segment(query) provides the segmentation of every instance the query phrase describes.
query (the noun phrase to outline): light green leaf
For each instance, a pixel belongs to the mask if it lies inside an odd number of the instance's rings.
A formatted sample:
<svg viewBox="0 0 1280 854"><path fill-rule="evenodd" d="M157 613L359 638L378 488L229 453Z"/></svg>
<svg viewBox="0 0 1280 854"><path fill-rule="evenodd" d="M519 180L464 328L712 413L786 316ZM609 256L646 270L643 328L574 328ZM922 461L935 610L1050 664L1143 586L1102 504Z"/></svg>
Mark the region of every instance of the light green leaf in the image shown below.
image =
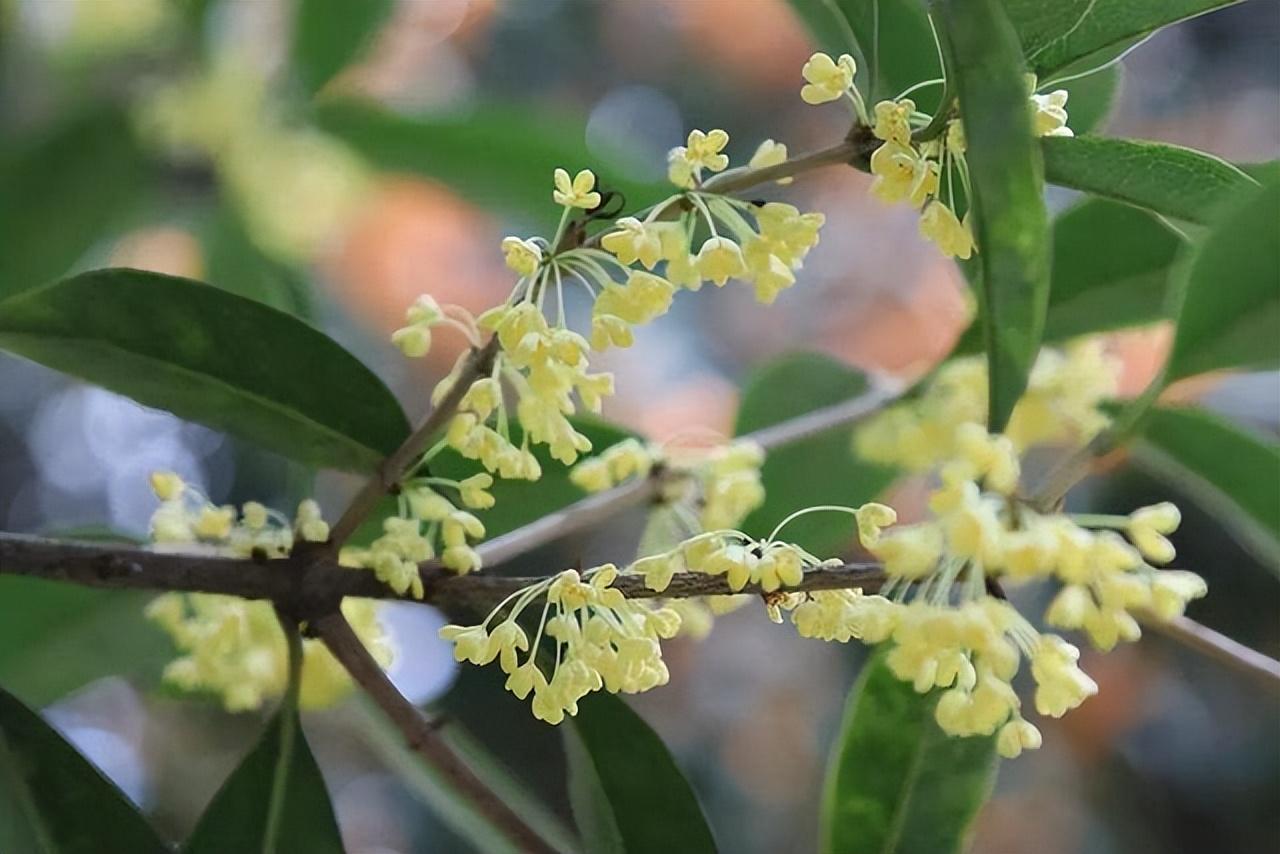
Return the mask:
<svg viewBox="0 0 1280 854"><path fill-rule="evenodd" d="M1174 265L1185 241L1155 215L1116 202L1093 198L1079 203L1056 218L1053 228L1053 254L1050 295L1044 335L1045 342L1055 342L1085 334L1148 324L1168 317L1168 302ZM980 352L983 344L980 320L967 330L954 350L958 354Z"/></svg>
<svg viewBox="0 0 1280 854"><path fill-rule="evenodd" d="M370 470L408 434L408 423L395 398L372 372L327 336L295 318L261 304L191 280L126 269L97 270L6 300L0 307L0 347L188 419L230 432L308 464L341 469Z"/></svg>
<svg viewBox="0 0 1280 854"><path fill-rule="evenodd" d="M1224 204L1257 184L1228 162L1198 151L1162 143L1093 137L1047 138L1042 140L1046 180L1051 183L1123 202L1169 216L1201 224L1211 223Z"/></svg>
<svg viewBox="0 0 1280 854"><path fill-rule="evenodd" d="M476 204L490 209L514 211L537 225L553 228L561 212L551 199L553 170L561 166L572 173L588 167L597 175L599 189L623 192L628 211L660 199L660 188L627 178L621 158L603 158L585 144L585 124L580 117L559 115L552 111L498 103L480 103L465 113L446 117L412 118L401 116L364 101L334 101L317 106L315 120L320 128L338 137L380 169L420 174L442 181Z"/></svg>
<svg viewBox="0 0 1280 854"><path fill-rule="evenodd" d="M49 282L68 273L93 245L108 236L143 200L147 166L135 140L126 113L118 108L102 108L74 117L18 150L5 153L0 169L0 275L0 300Z"/></svg>
<svg viewBox="0 0 1280 854"><path fill-rule="evenodd" d="M1025 386L1040 345L1049 293L1049 246L1040 156L1033 138L1017 36L997 0L956 0L939 7L944 44L948 45L968 143L968 161L974 193L973 204L981 279L978 299L982 305L989 372L989 429L1002 431Z"/></svg>
<svg viewBox="0 0 1280 854"><path fill-rule="evenodd" d="M855 55L860 65L859 78L864 94L873 104L880 99L891 98L915 84L941 77L941 65L923 4L912 0L791 0L791 4L812 35L818 46L834 56L847 52ZM938 104L942 86L934 86L918 90L910 96L921 109L931 112ZM868 88L863 81L874 80L874 86Z"/></svg>
<svg viewBox="0 0 1280 854"><path fill-rule="evenodd" d="M1210 511L1218 520L1267 565L1280 574L1280 454L1280 449L1274 440L1268 442L1205 410L1190 408L1153 408L1145 417L1135 455L1137 462L1151 473L1181 487L1187 496Z"/></svg>
<svg viewBox="0 0 1280 854"><path fill-rule="evenodd" d="M1188 269L1175 340L1166 373L1166 381L1214 370L1233 368L1264 369L1280 365L1280 239L1276 230L1280 219L1280 179L1251 194L1223 215L1211 233L1203 240Z"/></svg>
<svg viewBox="0 0 1280 854"><path fill-rule="evenodd" d="M7 691L0 689L0 851L42 854L162 854L169 850L143 816L107 778L32 710Z"/></svg>
<svg viewBox="0 0 1280 854"><path fill-rule="evenodd" d="M761 472L767 500L743 522L744 532L762 538L789 514L805 507L823 504L857 505L873 499L893 481L895 471L858 460L852 452L850 427L843 426L769 452ZM869 389L864 374L835 360L819 354L800 353L777 359L754 372L745 385L735 427L735 435L742 435L818 409L859 396ZM802 517L787 526L785 538L820 556L836 554L853 540L854 520L845 514L825 513Z"/></svg>
<svg viewBox="0 0 1280 854"><path fill-rule="evenodd" d="M343 854L342 840L321 772L308 746L295 709L284 708L273 717L255 747L224 782L183 847L184 854L225 854L229 852L305 852L309 854ZM269 828L272 803L280 803L278 823Z"/></svg>
<svg viewBox="0 0 1280 854"><path fill-rule="evenodd" d="M319 91L327 82L359 56L376 33L394 5L392 0L297 0L293 20L292 62L296 77L308 94Z"/></svg>
<svg viewBox="0 0 1280 854"><path fill-rule="evenodd" d="M829 759L823 805L821 851L825 854L944 854L963 850L973 819L990 794L996 765L994 737L956 738L943 733L932 718L936 696L917 694L911 685L896 678L884 663L884 654L877 654L868 661L850 696L839 736Z"/></svg>
<svg viewBox="0 0 1280 854"><path fill-rule="evenodd" d="M595 854L688 854L715 853L716 846L695 794L656 733L617 696L597 692L579 700L579 713L565 722L565 743L569 766L569 791L574 814L587 850Z"/></svg>
<svg viewBox="0 0 1280 854"><path fill-rule="evenodd" d="M1240 1L1236 0L1052 0L1004 0L1004 5L1018 33L1031 69L1044 79L1072 64L1101 53L1109 59L1108 49L1130 45L1162 27Z"/></svg>

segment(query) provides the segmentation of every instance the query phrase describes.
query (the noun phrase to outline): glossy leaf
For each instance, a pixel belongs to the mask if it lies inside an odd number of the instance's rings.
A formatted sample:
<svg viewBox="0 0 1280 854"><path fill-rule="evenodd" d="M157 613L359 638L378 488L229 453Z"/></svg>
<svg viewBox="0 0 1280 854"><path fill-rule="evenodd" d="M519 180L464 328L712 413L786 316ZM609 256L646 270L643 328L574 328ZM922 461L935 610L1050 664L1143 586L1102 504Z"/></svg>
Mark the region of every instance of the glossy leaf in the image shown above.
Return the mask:
<svg viewBox="0 0 1280 854"><path fill-rule="evenodd" d="M1123 202L1169 216L1201 224L1211 223L1224 204L1256 185L1248 176L1227 162L1199 151L1161 143L1093 137L1046 138L1042 141L1046 180L1051 183Z"/></svg>
<svg viewBox="0 0 1280 854"><path fill-rule="evenodd" d="M805 507L822 504L857 505L873 499L893 481L895 471L858 460L851 449L851 429L846 425L769 452L761 472L766 495L765 504L746 519L742 529L752 536L765 537L788 514ZM777 359L755 372L746 382L734 431L739 436L863 394L869 389L864 374L824 355L803 353ZM836 554L852 541L855 522L844 514L830 513L805 516L788 525L785 537L820 556Z"/></svg>
<svg viewBox="0 0 1280 854"><path fill-rule="evenodd" d="M5 156L0 165L0 273L0 300L66 275L94 244L108 235L141 203L146 182L146 161L135 140L125 111L106 107L74 118Z"/></svg>
<svg viewBox="0 0 1280 854"><path fill-rule="evenodd" d="M992 431L1002 430L1025 386L1040 345L1049 293L1049 245L1040 156L1033 137L1017 37L998 0L955 0L939 7L941 30L954 62L954 75L968 142L968 161L973 188L973 210L981 280L979 299L982 306L989 373L989 424Z"/></svg>
<svg viewBox="0 0 1280 854"><path fill-rule="evenodd" d="M878 653L868 661L850 696L838 739L830 756L823 802L821 851L825 854L944 854L963 850L972 821L991 792L996 763L994 737L955 738L942 732L932 718L936 696L917 694L911 685L896 678Z"/></svg>
<svg viewBox="0 0 1280 854"><path fill-rule="evenodd" d="M123 793L34 711L0 688L0 851L58 854L159 854L170 850Z"/></svg>
<svg viewBox="0 0 1280 854"><path fill-rule="evenodd" d="M407 435L408 424L395 398L372 372L326 335L287 314L195 281L133 270L116 269L90 272L7 300L0 310L0 347L184 418L227 431L313 466L369 471Z"/></svg>
<svg viewBox="0 0 1280 854"><path fill-rule="evenodd" d="M274 716L256 745L219 789L183 848L184 854L224 854L228 852L296 852L308 854L342 854L344 848L327 790L319 768L307 744L295 710L283 710ZM269 811L275 797L283 797L276 839L268 839Z"/></svg>
<svg viewBox="0 0 1280 854"><path fill-rule="evenodd" d="M551 199L554 168L592 168L601 188L623 192L628 210L659 200L662 189L627 178L626 160L603 158L584 143L585 124L580 117L559 116L552 112L499 103L481 103L468 112L448 117L410 118L392 113L370 103L348 100L328 102L317 107L315 118L321 128L344 141L380 169L424 175L449 185L472 202L487 208L514 211L537 225L553 228L561 212Z"/></svg>
<svg viewBox="0 0 1280 854"><path fill-rule="evenodd" d="M1067 90L1069 94L1067 105L1069 115L1067 124L1077 136L1097 130L1105 124L1119 92L1123 76L1123 68L1117 64L1067 82L1043 87L1041 91L1050 91L1060 88Z"/></svg>
<svg viewBox="0 0 1280 854"><path fill-rule="evenodd" d="M1185 241L1153 214L1105 199L1087 199L1057 217L1053 227L1053 254L1050 296L1043 341L1054 342L1085 334L1153 323L1169 316L1168 300L1175 263ZM983 346L980 320L967 330L956 347L956 354L979 352Z"/></svg>
<svg viewBox="0 0 1280 854"><path fill-rule="evenodd" d="M1016 29L1031 68L1043 79L1073 64L1102 53L1109 58L1108 49L1129 45L1162 27L1240 1L1236 0L1053 0L1002 0L1007 12Z"/></svg>
<svg viewBox="0 0 1280 854"><path fill-rule="evenodd" d="M695 794L656 733L617 696L598 692L579 700L579 714L564 723L571 805L586 849L594 854L698 854L717 850Z"/></svg>
<svg viewBox="0 0 1280 854"><path fill-rule="evenodd" d="M834 56L848 52L854 54L861 66L858 79L871 103L884 98L891 98L915 84L941 77L941 65L923 4L914 0L791 0L791 4L808 29L819 47ZM910 96L924 111L932 111L939 101L941 86L919 89ZM875 81L873 86L866 86L864 81Z"/></svg>
<svg viewBox="0 0 1280 854"><path fill-rule="evenodd" d="M1176 335L1166 374L1169 381L1207 371L1232 368L1265 369L1280 366L1280 240L1277 236L1277 225L1280 221L1280 180L1275 180L1261 190L1250 194L1221 217L1213 231L1203 240L1188 270Z"/></svg>
<svg viewBox="0 0 1280 854"><path fill-rule="evenodd" d="M1201 409L1189 408L1156 408L1147 413L1135 453L1137 462L1153 474L1181 487L1184 493L1208 510L1247 547L1269 566L1280 574L1280 445L1233 425L1219 416Z"/></svg>
<svg viewBox="0 0 1280 854"><path fill-rule="evenodd" d="M361 54L393 8L393 0L297 0L293 23L292 61L295 75L306 92L313 93L319 90L332 78Z"/></svg>

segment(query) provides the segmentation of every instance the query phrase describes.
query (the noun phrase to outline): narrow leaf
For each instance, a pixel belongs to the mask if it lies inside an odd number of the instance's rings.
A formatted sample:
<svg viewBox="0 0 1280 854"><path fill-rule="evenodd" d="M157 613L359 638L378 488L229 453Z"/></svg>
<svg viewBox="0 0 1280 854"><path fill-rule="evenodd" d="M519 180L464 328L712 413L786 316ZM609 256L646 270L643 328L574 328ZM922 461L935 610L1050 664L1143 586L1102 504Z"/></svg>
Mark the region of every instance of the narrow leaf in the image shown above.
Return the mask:
<svg viewBox="0 0 1280 854"><path fill-rule="evenodd" d="M884 663L883 654L874 655L867 663L850 696L840 734L829 759L823 807L821 850L826 854L941 854L962 850L973 819L991 792L996 763L994 737L956 738L942 732L932 718L936 697L916 693L911 685L896 678Z"/></svg>
<svg viewBox="0 0 1280 854"><path fill-rule="evenodd" d="M342 854L344 848L327 790L319 768L307 744L295 709L283 709L273 717L256 746L232 773L214 797L182 849L187 854L224 854L228 852L304 852L308 854ZM274 840L268 840L271 807L274 798L283 798Z"/></svg>
<svg viewBox="0 0 1280 854"><path fill-rule="evenodd" d="M134 138L125 111L107 107L79 115L4 157L0 167L0 250L0 300L66 275L94 244L110 234L142 200L146 179L146 162Z"/></svg>
<svg viewBox="0 0 1280 854"><path fill-rule="evenodd" d="M1211 223L1224 204L1240 193L1257 186L1255 182L1231 164L1199 151L1161 143L1093 137L1046 138L1042 141L1046 180L1051 183L1123 202L1187 221L1204 224Z"/></svg>
<svg viewBox="0 0 1280 854"><path fill-rule="evenodd" d="M319 91L334 76L359 56L394 6L392 0L297 0L293 23L292 60L296 76L307 93Z"/></svg>
<svg viewBox="0 0 1280 854"><path fill-rule="evenodd" d="M587 850L595 854L602 852L633 854L697 854L717 851L696 796L658 736L621 699L609 694L595 693L579 701L579 713L565 723L571 805Z"/></svg>
<svg viewBox="0 0 1280 854"><path fill-rule="evenodd" d="M1002 430L1023 390L1040 345L1049 293L1049 268L1047 226L1040 156L1032 136L1031 117L1024 88L1022 59L1017 37L998 0L955 0L940 7L942 28L954 62L954 72L968 143L968 160L974 192L973 206L982 283L980 292L989 370L989 424L992 431Z"/></svg>
<svg viewBox="0 0 1280 854"><path fill-rule="evenodd" d="M1127 46L1162 27L1234 3L1240 0L1053 0L1004 0L1004 4L1020 38L1031 68L1044 79L1070 65L1117 46Z"/></svg>
<svg viewBox="0 0 1280 854"><path fill-rule="evenodd" d="M891 483L896 473L891 469L862 462L852 454L848 425L768 452L762 471L766 502L746 519L742 529L750 535L764 537L789 514L805 507L824 504L858 505L874 498ZM754 372L745 385L734 432L739 436L863 394L869 389L864 374L824 355L804 353L783 357ZM836 554L853 540L854 522L844 514L830 513L805 516L788 525L785 537L821 557Z"/></svg>
<svg viewBox="0 0 1280 854"><path fill-rule="evenodd" d="M408 423L396 400L376 376L333 340L297 319L263 305L195 281L133 270L118 269L93 271L13 298L0 307L0 347L184 418L228 431L311 465L354 470L370 470L407 435Z"/></svg>
<svg viewBox="0 0 1280 854"><path fill-rule="evenodd" d="M1266 369L1280 365L1280 240L1277 236L1277 225L1280 221L1280 180L1273 180L1260 191L1253 192L1224 215L1201 244L1188 269L1176 336L1166 375L1168 381L1208 371L1231 368Z"/></svg>
<svg viewBox="0 0 1280 854"><path fill-rule="evenodd" d="M481 103L462 115L413 119L392 113L370 103L348 100L328 102L317 107L315 120L324 131L334 134L380 169L425 175L444 182L481 207L514 211L535 224L553 228L560 212L551 201L553 171L560 166L572 172L588 167L596 174L599 188L623 193L626 209L635 209L660 199L661 188L627 177L636 171L624 157L603 158L585 144L585 123L580 117L500 103Z"/></svg>
<svg viewBox="0 0 1280 854"><path fill-rule="evenodd" d="M1119 203L1097 198L1082 201L1056 218L1053 228L1053 254L1050 295L1044 334L1044 342L1054 342L1085 334L1149 324L1168 317L1168 299L1175 262L1185 242L1155 215ZM983 348L980 320L967 330L954 350L958 354L978 352Z"/></svg>
<svg viewBox="0 0 1280 854"><path fill-rule="evenodd" d="M0 688L0 851L46 854L158 854L170 850L128 799L65 739L14 696Z"/></svg>
<svg viewBox="0 0 1280 854"><path fill-rule="evenodd" d="M1268 442L1205 410L1190 408L1154 408L1146 416L1135 455L1137 462L1151 473L1183 488L1184 493L1213 513L1216 518L1267 565L1280 574L1280 489L1280 449L1274 440Z"/></svg>

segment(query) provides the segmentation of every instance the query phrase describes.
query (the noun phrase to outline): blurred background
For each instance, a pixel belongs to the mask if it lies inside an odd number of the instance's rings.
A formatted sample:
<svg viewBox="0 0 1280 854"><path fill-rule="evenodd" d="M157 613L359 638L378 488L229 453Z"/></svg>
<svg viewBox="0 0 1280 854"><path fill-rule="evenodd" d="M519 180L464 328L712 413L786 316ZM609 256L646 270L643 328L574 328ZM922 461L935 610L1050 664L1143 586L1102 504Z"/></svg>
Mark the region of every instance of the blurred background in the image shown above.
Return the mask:
<svg viewBox="0 0 1280 854"><path fill-rule="evenodd" d="M735 162L743 162L764 137L786 142L793 153L833 144L846 130L842 109L809 107L798 99L799 68L814 48L784 0L388 0L359 55L296 62L294 4L285 0L0 0L0 278L34 284L94 266L130 266L195 277L301 315L338 339L386 379L413 418L462 345L442 332L429 359L410 364L387 341L417 293L480 310L504 298L511 283L497 247L502 234L550 232L550 168L593 168L634 205L658 194L667 151L695 127L727 129ZM1264 851L1280 845L1280 732L1277 699L1199 657L1154 638L1084 662L1102 690L1063 722L1044 721L1045 748L1002 767L996 794L977 823L977 852ZM639 331L636 347L598 360L618 375L605 417L658 440L696 426L731 433L742 379L756 366L795 350L817 351L869 371L912 380L945 356L970 315L957 269L916 237L916 215L867 197L868 177L848 168L798 181L778 194L829 219L797 286L766 309L742 286L680 294L670 315ZM262 719L166 691L156 677L172 650L140 616L145 597L63 589L5 578L0 582L0 682L47 713L175 839L185 836L220 781L253 741ZM670 643L671 684L633 702L671 747L701 796L724 851L813 851L824 759L860 660L858 649L799 640L752 608L724 617L708 641ZM8 531L143 537L154 505L146 474L173 468L220 503L257 499L285 508L310 492L333 514L356 481L307 471L281 458L0 353L0 528ZM1245 3L1161 33L1129 54L1106 133L1184 143L1242 163L1280 155L1280 3ZM406 758L375 713L356 701L305 718L352 853L485 850L456 832L448 796ZM393 676L408 694L462 723L445 727L472 750L499 757L512 775L568 820L559 737L477 667L460 674L434 635L442 620L425 608L395 607L387 615L401 650ZM1211 594L1191 615L1272 656L1280 652L1280 581L1183 496L1187 518L1176 540L1183 563L1209 578ZM1274 439L1280 422L1280 378L1262 374L1200 381L1174 390ZM585 541L556 544L517 568L530 573L631 556L643 521L634 517ZM1085 504L1128 508L1171 496L1121 458L1083 490ZM1129 393L1145 386L1169 340L1164 328L1111 335ZM921 491L900 484L893 500L909 510ZM1055 190L1055 210L1073 201Z"/></svg>

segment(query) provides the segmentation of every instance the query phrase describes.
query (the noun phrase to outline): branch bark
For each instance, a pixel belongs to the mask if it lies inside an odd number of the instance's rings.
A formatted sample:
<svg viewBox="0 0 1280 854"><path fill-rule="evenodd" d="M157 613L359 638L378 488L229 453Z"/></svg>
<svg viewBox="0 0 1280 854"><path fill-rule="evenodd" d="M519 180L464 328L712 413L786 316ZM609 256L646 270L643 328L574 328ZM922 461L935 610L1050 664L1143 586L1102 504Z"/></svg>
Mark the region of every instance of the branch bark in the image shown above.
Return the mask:
<svg viewBox="0 0 1280 854"><path fill-rule="evenodd" d="M470 800L476 809L523 851L555 854L555 850L487 787L439 736L434 726L419 709L400 693L362 644L344 617L338 611L311 621L310 627L361 688L383 711L404 737L409 748L425 762L442 773L454 788Z"/></svg>

